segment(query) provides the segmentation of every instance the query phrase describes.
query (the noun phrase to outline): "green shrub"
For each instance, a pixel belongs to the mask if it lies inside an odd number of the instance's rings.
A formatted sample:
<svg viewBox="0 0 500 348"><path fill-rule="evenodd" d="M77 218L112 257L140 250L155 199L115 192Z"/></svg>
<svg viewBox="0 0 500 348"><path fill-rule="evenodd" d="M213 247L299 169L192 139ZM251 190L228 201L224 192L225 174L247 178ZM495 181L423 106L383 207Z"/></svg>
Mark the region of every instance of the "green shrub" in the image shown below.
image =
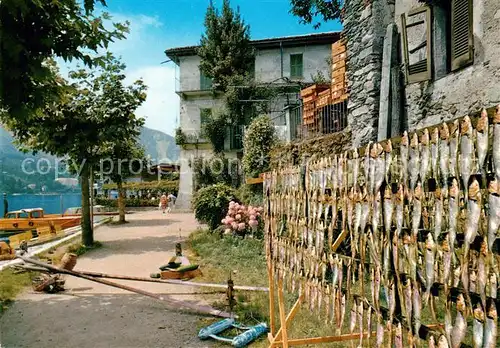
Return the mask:
<svg viewBox="0 0 500 348"><path fill-rule="evenodd" d="M239 173L240 169L238 165L238 161L226 158L223 154L217 154L209 158L197 157L192 161L191 165L193 169L193 173L195 185L195 191L203 187L213 185L219 183L234 187L238 187L242 178Z"/></svg>
<svg viewBox="0 0 500 348"><path fill-rule="evenodd" d="M244 143L243 168L246 176L254 177L258 177L259 174L269 171L270 159L270 151L278 142L275 129L271 120L267 115L263 115L254 119L245 132Z"/></svg>
<svg viewBox="0 0 500 348"><path fill-rule="evenodd" d="M245 205L262 206L264 201L263 198L263 184L254 184L250 185L246 184L242 184L238 189L238 196Z"/></svg>
<svg viewBox="0 0 500 348"><path fill-rule="evenodd" d="M236 193L234 189L224 184L216 184L202 188L193 196L193 207L195 212L195 216L197 220L203 223L206 223L213 232L220 224L222 220L227 214L229 203L232 200L236 199Z"/></svg>

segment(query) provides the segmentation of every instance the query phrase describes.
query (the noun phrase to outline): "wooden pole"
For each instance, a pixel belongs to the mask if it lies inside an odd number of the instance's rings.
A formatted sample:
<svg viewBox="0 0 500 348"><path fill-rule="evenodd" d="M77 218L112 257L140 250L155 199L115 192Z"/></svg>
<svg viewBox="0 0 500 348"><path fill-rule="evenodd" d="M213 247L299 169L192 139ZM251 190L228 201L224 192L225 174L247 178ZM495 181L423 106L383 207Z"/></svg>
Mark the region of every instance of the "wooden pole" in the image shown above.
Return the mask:
<svg viewBox="0 0 500 348"><path fill-rule="evenodd" d="M275 294L274 283L273 270L271 261L268 261L268 266L269 288L269 297L270 319L270 334L274 336L275 328Z"/></svg>
<svg viewBox="0 0 500 348"><path fill-rule="evenodd" d="M279 311L281 328L282 344L281 344L283 348L288 348L288 340L286 324L285 309L284 299L283 292L283 287L282 280L283 279L279 278L278 283L278 297Z"/></svg>
<svg viewBox="0 0 500 348"><path fill-rule="evenodd" d="M146 282L163 283L181 285L196 287L205 287L214 288L227 289L227 285L222 284L204 283L200 283L178 280L157 279L153 278L128 276L108 274L96 272L86 271L77 271L81 274L97 278L102 278L117 279L135 281L142 281ZM266 292L270 289L263 287L238 286L234 286L234 290L247 291L259 291ZM25 267L29 270L36 270L29 267ZM42 271L42 269L35 269L38 271ZM57 271L49 270L48 271L56 272Z"/></svg>
<svg viewBox="0 0 500 348"><path fill-rule="evenodd" d="M287 326L289 325L295 316L299 309L304 297L303 291L293 306L291 310L287 316L285 320ZM270 347L272 347L273 346L275 342L281 339L282 327L280 327L276 334L270 341Z"/></svg>
<svg viewBox="0 0 500 348"><path fill-rule="evenodd" d="M235 317L230 313L216 310L209 306L200 306L188 302L178 301L161 295L148 292L143 290L112 282L104 279L100 279L89 276L76 271L72 271L53 266L42 262L21 256L17 256L17 258L29 263L46 268L57 273L68 274L80 278L114 287L136 293L163 301L179 309L190 309L202 313L220 317L228 318Z"/></svg>

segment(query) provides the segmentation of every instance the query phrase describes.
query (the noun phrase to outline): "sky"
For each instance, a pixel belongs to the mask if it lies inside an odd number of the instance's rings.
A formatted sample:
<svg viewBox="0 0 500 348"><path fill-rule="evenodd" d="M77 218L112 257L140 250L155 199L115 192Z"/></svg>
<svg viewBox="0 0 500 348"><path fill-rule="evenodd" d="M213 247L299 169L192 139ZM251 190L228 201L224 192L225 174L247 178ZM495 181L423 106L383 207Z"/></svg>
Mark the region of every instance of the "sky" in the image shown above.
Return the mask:
<svg viewBox="0 0 500 348"><path fill-rule="evenodd" d="M137 112L138 116L146 118L146 126L173 135L178 124L179 112L179 98L175 93L175 66L172 62L164 63L168 59L163 52L168 48L193 45L197 45L204 30L204 16L210 0L107 0L107 11L115 22L130 21L130 32L126 39L112 44L109 49L127 65L127 76L130 82L141 77L148 87L147 99ZM298 18L289 14L290 0L231 0L232 7L239 6L242 18L249 25L252 39L305 34L337 30L342 29L338 22L325 22L317 31L310 25L300 24ZM214 0L215 6L220 7L223 0Z"/></svg>

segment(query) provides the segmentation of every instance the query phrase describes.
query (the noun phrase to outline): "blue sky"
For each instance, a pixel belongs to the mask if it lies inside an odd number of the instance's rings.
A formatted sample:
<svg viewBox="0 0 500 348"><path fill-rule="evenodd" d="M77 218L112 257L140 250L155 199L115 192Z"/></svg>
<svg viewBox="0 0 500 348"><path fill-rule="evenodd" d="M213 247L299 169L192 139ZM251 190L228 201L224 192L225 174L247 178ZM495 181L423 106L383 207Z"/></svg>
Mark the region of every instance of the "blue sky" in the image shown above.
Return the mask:
<svg viewBox="0 0 500 348"><path fill-rule="evenodd" d="M204 29L204 15L210 0L107 0L108 6L107 10L112 16L114 21L130 21L130 32L127 39L111 45L111 51L122 58L128 67L127 75L131 80L141 77L149 87L147 100L138 111L138 115L146 118L146 126L173 135L177 124L179 109L179 100L175 92L175 66L171 63L159 64L167 59L163 52L168 48L198 44ZM296 35L327 31L340 30L341 26L336 22L324 23L317 31L310 25L300 24L298 18L289 14L290 5L288 0L231 0L232 7L239 6L242 17L250 26L251 38L257 39L280 36ZM223 0L214 0L215 5L220 6Z"/></svg>

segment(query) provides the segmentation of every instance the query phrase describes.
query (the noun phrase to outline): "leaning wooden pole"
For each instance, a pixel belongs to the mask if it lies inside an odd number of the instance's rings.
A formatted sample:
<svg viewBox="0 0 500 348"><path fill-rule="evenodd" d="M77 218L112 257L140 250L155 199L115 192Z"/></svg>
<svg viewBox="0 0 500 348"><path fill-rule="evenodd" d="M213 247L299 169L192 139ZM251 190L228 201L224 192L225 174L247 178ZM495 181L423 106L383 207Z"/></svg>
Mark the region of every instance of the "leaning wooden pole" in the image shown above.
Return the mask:
<svg viewBox="0 0 500 348"><path fill-rule="evenodd" d="M160 300L180 309L190 309L202 313L225 318L235 317L231 313L215 310L214 308L207 306L201 306L182 301L179 301L156 294L124 285L109 281L104 279L100 279L89 276L76 271L72 271L53 266L43 262L20 256L16 257L26 262L34 264L52 271L58 273L71 275L80 278L125 290Z"/></svg>
<svg viewBox="0 0 500 348"><path fill-rule="evenodd" d="M109 274L96 272L86 271L78 271L78 273L84 275L99 278L118 279L123 280L138 281L159 283L163 283L181 285L196 287L205 287L212 288L227 289L227 284L201 283L178 280L160 279L143 277L139 277L120 275ZM234 290L247 291L258 291L267 292L270 290L265 287L239 286L233 286ZM28 270L40 271L44 272L44 269L38 268L29 268L28 266ZM51 271L54 272L60 272L58 271Z"/></svg>

